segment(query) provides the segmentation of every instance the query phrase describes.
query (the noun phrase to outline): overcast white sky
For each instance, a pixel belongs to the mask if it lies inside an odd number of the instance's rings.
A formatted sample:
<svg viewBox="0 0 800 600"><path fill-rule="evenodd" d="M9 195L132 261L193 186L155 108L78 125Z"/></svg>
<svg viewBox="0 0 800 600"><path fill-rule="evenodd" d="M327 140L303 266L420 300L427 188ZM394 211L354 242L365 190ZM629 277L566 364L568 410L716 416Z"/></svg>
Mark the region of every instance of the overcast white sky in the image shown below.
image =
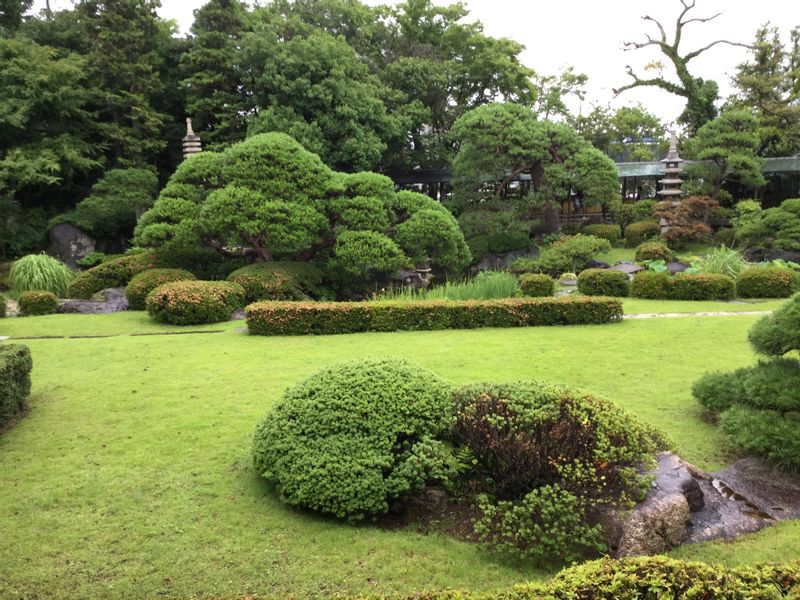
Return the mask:
<svg viewBox="0 0 800 600"><path fill-rule="evenodd" d="M669 123L682 111L683 101L664 92L645 89L628 91L614 101L612 89L629 81L624 65L631 64L641 74L643 65L661 57L654 48L628 52L622 51L623 41L643 41L645 32L657 35L656 25L640 20L644 14L662 21L671 39L674 23L682 7L679 0L608 0L604 2L591 0L465 0L471 19L483 22L487 34L497 37L509 37L524 44L527 48L522 57L523 62L543 74L551 74L570 64L589 76L588 96L582 107L575 106L574 110L588 111L593 103L619 105L639 102ZM697 6L689 15L696 17L707 17L719 12L724 13L709 23L692 23L684 31L681 48L691 50L719 38L750 44L758 27L767 22L779 25L786 41L791 27L800 25L800 3L796 0L697 0ZM730 93L729 79L736 65L747 58L747 49L719 45L689 63L694 74L716 80L720 85L723 97ZM177 21L183 34L188 32L192 19L192 10L204 4L206 0L162 0L161 16ZM71 5L70 0L51 0L54 9ZM369 4L397 4L387 0L365 0ZM37 0L34 6L41 9L44 0ZM447 0L438 0L437 4L448 4Z"/></svg>

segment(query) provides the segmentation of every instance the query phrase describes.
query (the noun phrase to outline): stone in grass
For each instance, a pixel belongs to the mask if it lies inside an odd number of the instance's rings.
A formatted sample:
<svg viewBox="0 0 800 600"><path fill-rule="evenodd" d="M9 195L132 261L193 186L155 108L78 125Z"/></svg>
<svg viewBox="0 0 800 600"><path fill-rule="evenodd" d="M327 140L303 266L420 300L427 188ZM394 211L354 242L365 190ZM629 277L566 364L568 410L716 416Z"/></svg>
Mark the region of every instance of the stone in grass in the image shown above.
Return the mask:
<svg viewBox="0 0 800 600"><path fill-rule="evenodd" d="M58 312L65 313L94 314L108 314L127 310L128 304L125 294L125 287L104 289L93 296L91 300L82 300L70 299L63 301Z"/></svg>

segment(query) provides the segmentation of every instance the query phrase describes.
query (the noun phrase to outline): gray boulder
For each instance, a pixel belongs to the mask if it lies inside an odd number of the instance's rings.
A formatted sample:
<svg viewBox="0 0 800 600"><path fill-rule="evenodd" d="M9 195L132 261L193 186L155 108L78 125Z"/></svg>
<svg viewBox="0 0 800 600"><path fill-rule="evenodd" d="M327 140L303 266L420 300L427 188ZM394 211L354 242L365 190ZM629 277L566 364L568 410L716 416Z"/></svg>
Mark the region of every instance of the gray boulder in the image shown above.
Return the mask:
<svg viewBox="0 0 800 600"><path fill-rule="evenodd" d="M97 314L107 314L128 310L128 304L125 294L125 287L104 289L93 296L91 300L82 300L72 299L64 300L59 307L59 312L64 313Z"/></svg>
<svg viewBox="0 0 800 600"><path fill-rule="evenodd" d="M620 557L658 554L669 550L681 544L684 539L690 515L689 505L684 495L678 491L667 494L654 494L633 511L622 525L622 533L617 554Z"/></svg>
<svg viewBox="0 0 800 600"><path fill-rule="evenodd" d="M69 266L74 269L78 268L77 261L85 257L96 249L96 244L95 240L78 228L68 223L63 223L55 226L48 232L49 241L48 254L57 258Z"/></svg>

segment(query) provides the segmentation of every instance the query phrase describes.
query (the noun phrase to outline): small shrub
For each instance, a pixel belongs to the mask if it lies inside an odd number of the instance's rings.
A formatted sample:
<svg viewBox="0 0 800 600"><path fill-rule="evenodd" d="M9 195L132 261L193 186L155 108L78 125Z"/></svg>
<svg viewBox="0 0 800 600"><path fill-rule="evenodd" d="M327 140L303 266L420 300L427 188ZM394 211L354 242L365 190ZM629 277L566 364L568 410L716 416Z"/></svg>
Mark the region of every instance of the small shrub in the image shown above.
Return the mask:
<svg viewBox="0 0 800 600"><path fill-rule="evenodd" d="M192 273L198 278L204 280L225 280L233 271L248 265L250 261L247 257L230 257L213 250L194 245L190 246L168 245L147 252L152 256L152 263L155 268L162 268L183 269Z"/></svg>
<svg viewBox="0 0 800 600"><path fill-rule="evenodd" d="M91 268L113 258L117 258L120 256L110 256L98 251L93 251L84 257L76 261L76 264L83 269Z"/></svg>
<svg viewBox="0 0 800 600"><path fill-rule="evenodd" d="M583 227L580 232L585 235L590 235L608 240L610 243L615 244L621 239L621 229L619 225L607 224L592 224Z"/></svg>
<svg viewBox="0 0 800 600"><path fill-rule="evenodd" d="M32 361L30 351L26 345L4 344L0 346L0 425L4 424L15 417L25 406L30 392L31 384L30 373L32 369Z"/></svg>
<svg viewBox="0 0 800 600"><path fill-rule="evenodd" d="M771 267L750 267L740 273L736 283L738 296L744 298L788 298L800 289L800 274L790 269Z"/></svg>
<svg viewBox="0 0 800 600"><path fill-rule="evenodd" d="M466 240L467 245L473 258L473 262L477 262L485 255L489 252L489 243L488 236L484 235L480 235Z"/></svg>
<svg viewBox="0 0 800 600"><path fill-rule="evenodd" d="M760 410L741 405L735 405L720 415L720 427L730 438L732 442L747 452L764 458L784 470L795 472L800 470L800 421L787 418L775 411Z"/></svg>
<svg viewBox="0 0 800 600"><path fill-rule="evenodd" d="M256 472L274 484L283 502L355 521L386 512L390 501L425 485L426 481L441 477L444 466L445 447L437 438L447 430L450 388L435 375L403 360L384 359L346 362L324 368L286 391L263 418L254 434L252 455Z"/></svg>
<svg viewBox="0 0 800 600"><path fill-rule="evenodd" d="M13 263L9 275L12 288L19 292L30 291L49 291L59 297L64 297L74 273L64 264L58 260L43 253L41 254L30 254L19 259Z"/></svg>
<svg viewBox="0 0 800 600"><path fill-rule="evenodd" d="M94 294L104 289L126 286L135 275L145 270L154 268L153 257L151 253L138 253L124 256L107 261L86 271L77 274L71 282L67 291L68 298L89 299Z"/></svg>
<svg viewBox="0 0 800 600"><path fill-rule="evenodd" d="M4 318L6 316L7 306L6 298L2 295L0 295L0 318Z"/></svg>
<svg viewBox="0 0 800 600"><path fill-rule="evenodd" d="M772 314L762 318L749 330L748 337L756 352L770 356L781 356L793 350L800 350L800 294L796 294Z"/></svg>
<svg viewBox="0 0 800 600"><path fill-rule="evenodd" d="M26 291L19 295L19 307L21 315L26 316L34 316L52 314L57 312L59 305L58 298L52 292L44 291Z"/></svg>
<svg viewBox="0 0 800 600"><path fill-rule="evenodd" d="M728 300L735 298L735 281L729 276L718 274L689 274L679 273L673 277L670 292L670 298L676 300Z"/></svg>
<svg viewBox="0 0 800 600"><path fill-rule="evenodd" d="M645 271L640 271L634 275L633 279L630 286L630 292L633 297L647 299L665 299L671 296L672 277L668 274L663 272Z"/></svg>
<svg viewBox="0 0 800 600"><path fill-rule="evenodd" d="M608 269L587 269L580 273L577 279L577 288L580 293L591 296L602 296L625 297L629 296L630 286L628 275L620 271Z"/></svg>
<svg viewBox="0 0 800 600"><path fill-rule="evenodd" d="M176 281L192 280L196 279L194 275L186 270L178 269L149 269L134 276L126 287L125 292L130 310L146 310L146 296L153 290L163 284Z"/></svg>
<svg viewBox="0 0 800 600"><path fill-rule="evenodd" d="M567 271L579 272L585 267L586 263L596 255L611 250L611 244L606 240L594 236L577 234L570 236L562 237L543 249L541 253L535 260L536 269L540 272L544 272L554 275Z"/></svg>
<svg viewBox="0 0 800 600"><path fill-rule="evenodd" d="M736 236L736 230L732 228L724 228L717 231L714 236L714 243L720 246L725 246L729 248L733 248L737 241Z"/></svg>
<svg viewBox="0 0 800 600"><path fill-rule="evenodd" d="M535 297L539 297L552 296L554 292L555 284L554 280L548 275L544 274L526 273L519 276L519 286L524 296Z"/></svg>
<svg viewBox="0 0 800 600"><path fill-rule="evenodd" d="M636 247L653 237L660 235L661 228L657 222L653 221L643 221L631 223L625 228L625 242L628 247Z"/></svg>
<svg viewBox="0 0 800 600"><path fill-rule="evenodd" d="M521 257L516 259L510 264L508 268L510 272L518 275L526 273L535 273L539 272L536 260L537 259Z"/></svg>
<svg viewBox="0 0 800 600"><path fill-rule="evenodd" d="M227 282L189 281L177 281L159 286L147 295L146 304L149 315L159 322L180 325L188 325L210 323L228 320L233 312L244 305L245 290L238 284Z"/></svg>
<svg viewBox="0 0 800 600"><path fill-rule="evenodd" d="M317 291L322 281L322 273L318 268L308 262L272 262L258 263L241 268L231 273L227 279L242 286L245 290L247 303L262 300L302 300L317 296Z"/></svg>
<svg viewBox="0 0 800 600"><path fill-rule="evenodd" d="M744 389L740 371L723 373L715 372L706 374L693 383L692 390L693 396L707 409L716 412L721 412L729 408L743 397Z"/></svg>
<svg viewBox="0 0 800 600"><path fill-rule="evenodd" d="M635 257L636 262L663 260L665 263L671 261L675 255L673 251L663 241L649 241L641 244L637 247Z"/></svg>

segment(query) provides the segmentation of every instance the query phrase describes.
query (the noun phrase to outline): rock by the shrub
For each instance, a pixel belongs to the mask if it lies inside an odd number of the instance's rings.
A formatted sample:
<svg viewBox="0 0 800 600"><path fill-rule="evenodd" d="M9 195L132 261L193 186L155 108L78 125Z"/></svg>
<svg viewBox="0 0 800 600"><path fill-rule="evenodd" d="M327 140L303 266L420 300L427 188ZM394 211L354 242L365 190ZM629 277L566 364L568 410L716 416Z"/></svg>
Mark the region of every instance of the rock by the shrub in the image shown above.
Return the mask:
<svg viewBox="0 0 800 600"><path fill-rule="evenodd" d="M477 272L489 270L502 270L508 268L517 258L535 258L539 255L539 251L536 247L532 246L530 248L501 253L489 253L484 255L478 263L471 267L471 272Z"/></svg>
<svg viewBox="0 0 800 600"><path fill-rule="evenodd" d="M78 268L77 261L85 257L96 249L96 243L94 239L73 225L68 223L63 223L55 226L48 232L49 239L48 254L57 258L69 266L74 269Z"/></svg>
<svg viewBox="0 0 800 600"><path fill-rule="evenodd" d="M107 314L128 310L128 303L125 294L125 287L111 288L105 289L92 296L92 300L85 300L69 299L62 302L58 312L63 313L98 314Z"/></svg>
<svg viewBox="0 0 800 600"><path fill-rule="evenodd" d="M629 275L632 275L636 273L641 271L646 270L646 267L634 263L624 262L620 262L609 268L612 270L620 271Z"/></svg>
<svg viewBox="0 0 800 600"><path fill-rule="evenodd" d="M777 260L782 260L788 262L800 263L800 251L793 251L776 249L754 248L748 248L743 253L744 258L749 262L763 262Z"/></svg>
<svg viewBox="0 0 800 600"><path fill-rule="evenodd" d="M602 261L599 261L592 259L586 262L585 269L595 268L602 269L607 269L611 266L609 264Z"/></svg>
<svg viewBox="0 0 800 600"><path fill-rule="evenodd" d="M623 524L621 538L617 554L621 557L656 554L665 552L681 544L684 539L690 514L689 503L681 492L674 491L666 494L653 494L633 511Z"/></svg>
<svg viewBox="0 0 800 600"><path fill-rule="evenodd" d="M674 274L686 271L689 267L689 265L682 263L678 261L672 261L667 263L666 267L669 273Z"/></svg>

